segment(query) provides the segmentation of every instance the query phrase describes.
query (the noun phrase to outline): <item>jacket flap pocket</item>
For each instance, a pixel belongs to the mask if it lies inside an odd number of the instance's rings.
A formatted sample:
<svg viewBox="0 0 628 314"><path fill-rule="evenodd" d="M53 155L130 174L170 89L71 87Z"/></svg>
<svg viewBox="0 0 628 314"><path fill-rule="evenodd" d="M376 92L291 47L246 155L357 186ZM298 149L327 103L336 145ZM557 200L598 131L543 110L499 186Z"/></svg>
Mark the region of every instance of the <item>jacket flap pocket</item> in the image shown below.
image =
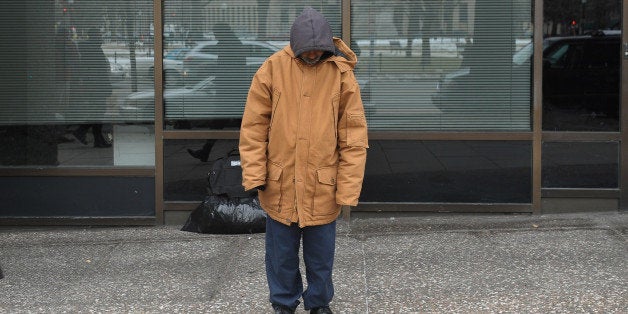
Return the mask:
<svg viewBox="0 0 628 314"><path fill-rule="evenodd" d="M362 147L368 148L368 144L367 133L368 135L366 119L364 113L356 112L354 113L348 113L347 122L347 146Z"/></svg>
<svg viewBox="0 0 628 314"><path fill-rule="evenodd" d="M268 179L273 181L277 181L280 179L283 168L273 163L269 163L268 170Z"/></svg>
<svg viewBox="0 0 628 314"><path fill-rule="evenodd" d="M331 185L336 185L337 168L335 167L328 167L326 168L322 168L317 170L317 174L318 182L322 184Z"/></svg>

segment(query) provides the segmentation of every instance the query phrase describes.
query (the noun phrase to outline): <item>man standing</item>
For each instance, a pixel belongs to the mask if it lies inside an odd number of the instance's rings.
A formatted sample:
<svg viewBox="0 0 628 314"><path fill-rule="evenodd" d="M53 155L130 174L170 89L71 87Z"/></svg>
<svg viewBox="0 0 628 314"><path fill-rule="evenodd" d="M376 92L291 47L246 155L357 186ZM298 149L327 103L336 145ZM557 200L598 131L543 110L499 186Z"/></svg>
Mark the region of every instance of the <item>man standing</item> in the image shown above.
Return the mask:
<svg viewBox="0 0 628 314"><path fill-rule="evenodd" d="M323 15L308 6L294 22L290 34L290 44L267 59L254 76L249 92L242 122L239 145L243 172L243 185L246 190L257 189L261 205L267 213L265 263L271 303L276 313L293 313L303 297L304 308L312 313L332 313L328 306L333 296L332 272L335 248L336 222L342 205L357 206L362 185L368 145L367 128L359 87L353 72L358 58L341 39L332 37L331 27ZM306 270L307 288L304 292L299 265L299 250L301 237L303 242L303 257Z"/></svg>

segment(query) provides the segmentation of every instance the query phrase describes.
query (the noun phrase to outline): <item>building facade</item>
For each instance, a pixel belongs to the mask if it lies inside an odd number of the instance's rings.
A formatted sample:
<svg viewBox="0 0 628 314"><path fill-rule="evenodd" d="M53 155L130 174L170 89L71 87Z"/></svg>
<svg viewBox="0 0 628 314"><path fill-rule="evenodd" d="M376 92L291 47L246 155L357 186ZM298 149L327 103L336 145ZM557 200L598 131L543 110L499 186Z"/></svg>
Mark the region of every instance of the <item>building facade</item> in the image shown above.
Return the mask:
<svg viewBox="0 0 628 314"><path fill-rule="evenodd" d="M348 42L360 60L355 72L361 88L369 129L370 146L361 203L353 211L395 212L399 211L533 213L591 210L624 210L628 208L628 132L628 38L625 24L628 8L618 0L588 2L584 0L408 0L386 1L346 0L302 1L264 0L191 0L133 1L38 0L2 2L2 54L5 62L0 93L0 224L157 224L182 222L207 194L207 175L214 160L237 143L240 120L250 79L266 57L288 44L291 22L305 6L313 6L327 17L336 35Z"/></svg>

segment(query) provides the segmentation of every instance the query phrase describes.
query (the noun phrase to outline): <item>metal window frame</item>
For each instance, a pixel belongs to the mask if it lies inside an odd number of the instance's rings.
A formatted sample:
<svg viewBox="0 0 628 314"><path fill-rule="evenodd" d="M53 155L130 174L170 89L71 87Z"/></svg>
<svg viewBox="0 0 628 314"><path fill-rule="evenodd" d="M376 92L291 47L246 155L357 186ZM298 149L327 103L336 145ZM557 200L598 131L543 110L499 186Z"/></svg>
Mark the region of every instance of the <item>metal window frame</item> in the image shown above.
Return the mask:
<svg viewBox="0 0 628 314"><path fill-rule="evenodd" d="M622 1L622 43L621 70L620 97L621 102L620 112L621 122L620 129L621 127L620 159L619 168L620 174L619 180L620 196L620 201L619 206L622 211L628 211L628 5L626 1Z"/></svg>

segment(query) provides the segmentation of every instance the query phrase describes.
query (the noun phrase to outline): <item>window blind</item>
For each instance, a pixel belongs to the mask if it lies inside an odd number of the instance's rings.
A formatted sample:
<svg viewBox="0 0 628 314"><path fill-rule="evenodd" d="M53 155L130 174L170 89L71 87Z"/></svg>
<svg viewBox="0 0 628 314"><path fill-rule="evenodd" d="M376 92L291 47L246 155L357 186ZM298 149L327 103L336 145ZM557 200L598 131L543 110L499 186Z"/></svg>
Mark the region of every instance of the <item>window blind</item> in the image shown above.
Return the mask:
<svg viewBox="0 0 628 314"><path fill-rule="evenodd" d="M62 0L56 1L30 0L26 1L4 1L2 16L10 21L10 29L3 29L3 50L13 56L18 56L6 74L17 78L15 85L7 84L0 85L0 93L11 100L0 105L0 124L12 125L68 124L98 122L132 122L136 117L121 115L119 99L140 88L153 89L153 78L145 78L140 71L145 59L152 59L152 42L150 28L152 24L153 2L146 0L124 1L96 1Z"/></svg>
<svg viewBox="0 0 628 314"><path fill-rule="evenodd" d="M519 0L403 1L371 1L357 0L351 2L351 37L354 50L359 51L359 65L356 74L368 92L365 102L365 106L369 128L373 130L529 130L531 105L531 40L532 36L531 2Z"/></svg>

